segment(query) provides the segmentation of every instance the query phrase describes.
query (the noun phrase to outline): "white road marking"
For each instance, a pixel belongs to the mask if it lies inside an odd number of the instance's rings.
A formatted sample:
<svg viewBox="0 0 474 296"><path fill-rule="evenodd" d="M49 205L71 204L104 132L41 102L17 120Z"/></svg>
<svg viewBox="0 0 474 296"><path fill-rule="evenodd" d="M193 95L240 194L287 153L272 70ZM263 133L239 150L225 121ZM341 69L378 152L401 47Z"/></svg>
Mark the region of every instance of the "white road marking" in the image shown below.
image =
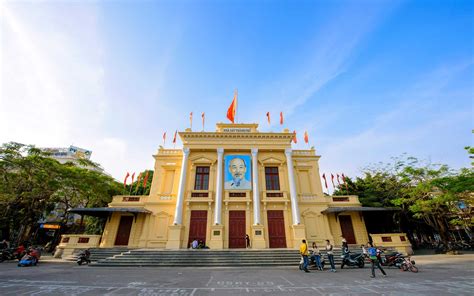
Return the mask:
<svg viewBox="0 0 474 296"><path fill-rule="evenodd" d="M287 282L292 286L294 286L294 284L284 277L282 276L280 276L281 278Z"/></svg>
<svg viewBox="0 0 474 296"><path fill-rule="evenodd" d="M213 276L211 275L209 280L206 285L207 288L212 281L213 279Z"/></svg>

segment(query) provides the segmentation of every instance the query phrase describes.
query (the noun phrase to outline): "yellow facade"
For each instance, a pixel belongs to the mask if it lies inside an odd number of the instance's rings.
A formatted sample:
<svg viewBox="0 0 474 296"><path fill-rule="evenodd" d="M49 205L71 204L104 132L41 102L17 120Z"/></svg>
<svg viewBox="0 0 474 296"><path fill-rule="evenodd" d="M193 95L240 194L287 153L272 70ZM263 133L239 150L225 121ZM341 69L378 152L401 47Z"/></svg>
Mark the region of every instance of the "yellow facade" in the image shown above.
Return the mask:
<svg viewBox="0 0 474 296"><path fill-rule="evenodd" d="M291 140L293 136L288 130L281 132L258 132L258 124L217 124L216 132L194 132L188 129L180 134L184 149L165 149L161 146L155 156L154 174L150 194L146 196L115 196L109 207L146 209L148 213L113 213L108 220L101 241L101 247L110 247L125 243L127 247L175 249L189 248L189 242L198 234L212 250L242 247L238 236L242 233L250 235L251 249L262 249L274 247L297 248L302 239L322 245L327 238L335 245L341 244L341 220L345 223L344 230L353 232L353 243L362 244L367 242L368 237L362 213L351 212L324 214L320 212L332 207L361 207L357 196L326 196L323 192L319 170L319 157L313 148L306 150L291 150ZM245 168L250 189L232 189L226 186L240 186L240 180L230 173L232 160L235 155L247 161ZM197 189L197 170L208 169L207 189ZM279 185L277 190L269 190L267 167L278 173L271 179ZM119 228L128 233L118 239ZM122 216L132 216L126 219Z"/></svg>

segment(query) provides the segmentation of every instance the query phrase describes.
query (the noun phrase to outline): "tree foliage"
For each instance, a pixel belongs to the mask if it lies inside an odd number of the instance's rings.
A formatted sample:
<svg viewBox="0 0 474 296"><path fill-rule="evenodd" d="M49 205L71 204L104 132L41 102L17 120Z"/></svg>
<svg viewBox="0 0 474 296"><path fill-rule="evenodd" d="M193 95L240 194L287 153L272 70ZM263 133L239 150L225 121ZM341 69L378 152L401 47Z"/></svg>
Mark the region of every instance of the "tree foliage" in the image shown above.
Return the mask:
<svg viewBox="0 0 474 296"><path fill-rule="evenodd" d="M341 185L334 194L353 194L358 195L361 203L366 206L400 207L402 215L413 221L421 220L439 233L443 241L449 241L449 229L451 225L461 225L469 229L473 224L472 217L464 215L459 206L461 202L468 210L473 201L474 187L474 170L465 168L458 171L452 171L445 165L426 163L415 158L404 155L393 159L393 163L380 163L368 167L363 170L363 177L358 177L354 182L346 177L347 189Z"/></svg>
<svg viewBox="0 0 474 296"><path fill-rule="evenodd" d="M29 238L33 226L48 213L54 209L58 210L58 214L65 222L67 209L73 207L91 207L104 206L111 201L112 196L121 192L120 184L115 181L110 177L100 172L84 168L71 163L61 164L39 149L31 145L24 145L16 143L7 143L0 146L0 227L6 229L15 229L20 232L19 239L25 239ZM89 167L97 165L89 161L84 160Z"/></svg>

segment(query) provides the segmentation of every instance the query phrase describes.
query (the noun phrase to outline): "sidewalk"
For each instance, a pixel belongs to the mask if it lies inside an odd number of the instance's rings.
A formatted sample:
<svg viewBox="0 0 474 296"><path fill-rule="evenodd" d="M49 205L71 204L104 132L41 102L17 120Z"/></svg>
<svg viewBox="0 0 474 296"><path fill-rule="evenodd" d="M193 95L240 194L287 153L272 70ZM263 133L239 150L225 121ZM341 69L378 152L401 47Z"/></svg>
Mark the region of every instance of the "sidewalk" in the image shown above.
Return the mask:
<svg viewBox="0 0 474 296"><path fill-rule="evenodd" d="M474 254L469 254L451 255L441 254L437 254L435 255L417 255L411 256L411 258L416 261L416 264L423 263L453 263L463 261L467 262L469 261L473 261L474 263Z"/></svg>

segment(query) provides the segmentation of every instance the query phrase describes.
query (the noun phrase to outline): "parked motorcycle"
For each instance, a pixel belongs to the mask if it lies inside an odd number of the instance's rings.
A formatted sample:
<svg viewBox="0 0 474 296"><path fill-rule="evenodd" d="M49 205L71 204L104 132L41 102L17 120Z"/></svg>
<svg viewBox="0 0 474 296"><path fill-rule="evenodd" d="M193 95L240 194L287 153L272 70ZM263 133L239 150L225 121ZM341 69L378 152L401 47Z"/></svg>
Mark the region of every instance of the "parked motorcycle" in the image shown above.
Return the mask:
<svg viewBox="0 0 474 296"><path fill-rule="evenodd" d="M310 266L314 266L317 270L318 268L317 264L315 258L315 257L312 256L312 252L311 254L310 261ZM324 269L325 263L324 255L320 254L320 264L322 269Z"/></svg>
<svg viewBox="0 0 474 296"><path fill-rule="evenodd" d="M398 268L401 268L402 263L404 262L404 258L403 254L396 252L394 252L387 254L383 256L381 254L384 252L379 252L377 255L378 259L382 266L386 266L389 267L394 266Z"/></svg>
<svg viewBox="0 0 474 296"><path fill-rule="evenodd" d="M26 253L20 260L18 264L18 267L27 266L36 266L39 261L40 256L41 258L41 253L39 249L37 249L30 247Z"/></svg>
<svg viewBox="0 0 474 296"><path fill-rule="evenodd" d="M90 252L89 250L85 250L80 253L79 254L76 261L78 265L82 265L84 263L89 264L91 263L90 256Z"/></svg>
<svg viewBox="0 0 474 296"><path fill-rule="evenodd" d="M0 250L0 262L7 261L5 260L10 260L14 259L13 251L10 249L2 249L4 250Z"/></svg>
<svg viewBox="0 0 474 296"><path fill-rule="evenodd" d="M354 253L348 252L348 253L341 255L342 261L341 265L341 269L343 269L345 265L350 266L356 266L360 268L363 268L365 264L364 257L365 256L361 253Z"/></svg>

